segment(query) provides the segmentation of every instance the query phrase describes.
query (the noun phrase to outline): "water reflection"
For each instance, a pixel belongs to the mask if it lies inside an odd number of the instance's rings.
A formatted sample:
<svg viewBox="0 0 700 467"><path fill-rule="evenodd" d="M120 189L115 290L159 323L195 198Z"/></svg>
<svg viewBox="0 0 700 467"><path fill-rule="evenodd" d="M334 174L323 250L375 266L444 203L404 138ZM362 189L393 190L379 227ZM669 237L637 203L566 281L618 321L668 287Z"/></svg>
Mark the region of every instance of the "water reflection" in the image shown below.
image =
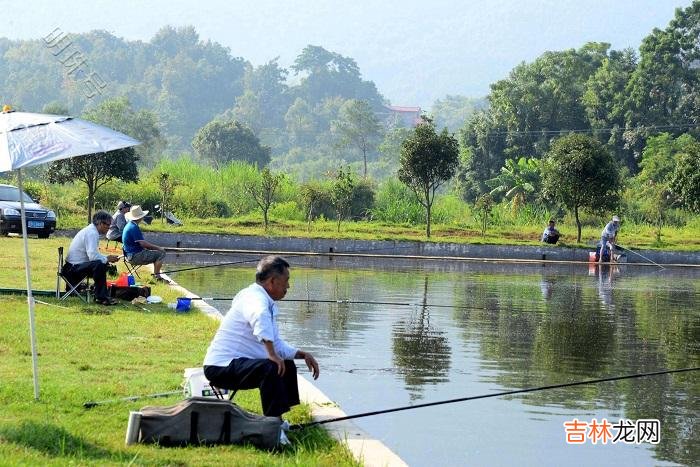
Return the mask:
<svg viewBox="0 0 700 467"><path fill-rule="evenodd" d="M382 264L372 269L340 268L316 261L295 265L289 297L309 302L281 302L283 332L289 341L314 350L326 371L317 384L349 413L395 407L419 399L429 401L663 369L700 366L700 271L655 271L625 267L596 266L591 276L586 269L442 264ZM443 453L439 464L464 464L466 458L475 465L542 463L535 445L546 446L548 462L559 465L570 462L572 453L584 464L651 464L665 461L693 466L700 457L700 381L697 372L543 391L471 404L453 404L447 409L451 423L435 422L440 411L423 409L400 416L357 420L362 427L382 438L411 465L433 465L438 461L424 450L427 444ZM658 445L619 445L574 451L563 442L562 422L575 416L581 419L658 418L662 425L662 442ZM252 281L251 267L231 269L194 271L178 278L179 282L203 295L231 294ZM479 419L480 430L469 429L457 421ZM418 306L387 306L373 302L409 302ZM312 300L351 300L364 303L317 303ZM217 303L224 311L229 303Z"/></svg>
<svg viewBox="0 0 700 467"><path fill-rule="evenodd" d="M445 334L430 323L430 312L428 308L428 275L424 277L423 301L418 313L413 314L407 319L400 320L392 327L392 335L393 363L406 381L406 388L409 392L411 400L422 399L422 393L421 388L426 384L433 384L449 380L450 359L451 349Z"/></svg>

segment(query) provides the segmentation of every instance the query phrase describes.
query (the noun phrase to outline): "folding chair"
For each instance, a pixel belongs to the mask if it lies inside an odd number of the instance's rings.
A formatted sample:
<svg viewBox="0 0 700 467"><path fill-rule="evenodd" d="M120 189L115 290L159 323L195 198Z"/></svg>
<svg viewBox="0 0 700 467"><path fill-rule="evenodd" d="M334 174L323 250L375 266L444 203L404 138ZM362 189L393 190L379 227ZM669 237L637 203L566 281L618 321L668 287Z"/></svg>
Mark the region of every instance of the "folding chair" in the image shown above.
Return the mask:
<svg viewBox="0 0 700 467"><path fill-rule="evenodd" d="M63 247L58 247L58 264L57 273L56 298L62 301L71 295L75 295L88 304L90 302L89 283L89 276L81 279L73 284L63 273L64 262ZM66 290L63 294L61 291L61 281L65 282Z"/></svg>
<svg viewBox="0 0 700 467"><path fill-rule="evenodd" d="M131 263L128 259L126 254L124 250L122 248L123 258L124 264L128 272L128 273L141 279L140 275L138 274L138 270L144 265L136 265Z"/></svg>

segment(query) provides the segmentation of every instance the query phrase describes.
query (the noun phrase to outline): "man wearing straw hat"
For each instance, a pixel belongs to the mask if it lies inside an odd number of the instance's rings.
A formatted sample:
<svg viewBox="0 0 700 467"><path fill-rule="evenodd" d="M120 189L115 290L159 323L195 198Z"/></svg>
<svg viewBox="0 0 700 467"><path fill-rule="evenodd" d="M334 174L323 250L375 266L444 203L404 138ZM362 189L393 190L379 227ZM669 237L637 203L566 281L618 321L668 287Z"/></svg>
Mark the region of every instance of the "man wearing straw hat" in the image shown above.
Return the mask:
<svg viewBox="0 0 700 467"><path fill-rule="evenodd" d="M124 252L130 263L137 265L153 264L154 270L154 276L157 281L170 282L160 275L160 273L164 258L166 254L164 248L145 240L139 226L140 223L148 213L148 210L143 211L140 205L133 205L125 216L126 220L129 221L124 228L122 238Z"/></svg>

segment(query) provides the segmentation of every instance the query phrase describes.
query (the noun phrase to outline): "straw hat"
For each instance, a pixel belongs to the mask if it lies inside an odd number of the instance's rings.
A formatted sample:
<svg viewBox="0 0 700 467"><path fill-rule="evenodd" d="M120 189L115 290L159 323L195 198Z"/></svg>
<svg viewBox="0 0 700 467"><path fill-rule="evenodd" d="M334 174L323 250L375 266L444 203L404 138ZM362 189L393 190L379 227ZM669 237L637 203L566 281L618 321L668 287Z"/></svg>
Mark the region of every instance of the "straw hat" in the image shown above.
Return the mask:
<svg viewBox="0 0 700 467"><path fill-rule="evenodd" d="M129 212L125 214L125 218L128 220L137 220L141 219L147 215L149 211L147 210L143 211L140 205L135 205L131 207Z"/></svg>

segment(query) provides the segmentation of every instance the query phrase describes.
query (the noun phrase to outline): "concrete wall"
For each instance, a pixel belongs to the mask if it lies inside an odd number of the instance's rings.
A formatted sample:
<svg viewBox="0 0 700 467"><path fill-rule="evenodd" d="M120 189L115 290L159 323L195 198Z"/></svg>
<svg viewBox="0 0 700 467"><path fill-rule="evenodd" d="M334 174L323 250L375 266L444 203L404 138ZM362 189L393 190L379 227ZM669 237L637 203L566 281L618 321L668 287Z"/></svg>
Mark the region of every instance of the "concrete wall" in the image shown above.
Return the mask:
<svg viewBox="0 0 700 467"><path fill-rule="evenodd" d="M590 249L546 245L538 246L507 246L420 242L380 241L293 238L279 237L240 236L236 235L171 233L150 232L146 231L144 235L150 241L163 246L172 247L214 249L257 250L290 252L345 253L434 256L505 259L587 261ZM634 263L654 262L665 264L689 264L700 265L700 252L671 252L655 250L635 250L636 254L632 252L626 252L627 262ZM57 235L74 236L76 231L59 231ZM642 258L640 254L649 259Z"/></svg>

